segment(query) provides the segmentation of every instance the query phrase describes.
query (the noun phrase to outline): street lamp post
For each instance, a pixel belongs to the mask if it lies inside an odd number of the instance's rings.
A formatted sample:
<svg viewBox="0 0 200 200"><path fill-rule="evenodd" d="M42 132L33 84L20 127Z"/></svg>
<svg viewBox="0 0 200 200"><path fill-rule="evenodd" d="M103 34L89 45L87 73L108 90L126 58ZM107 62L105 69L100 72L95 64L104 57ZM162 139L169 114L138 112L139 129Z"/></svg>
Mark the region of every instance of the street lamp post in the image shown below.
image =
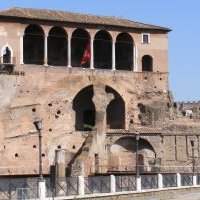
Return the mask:
<svg viewBox="0 0 200 200"><path fill-rule="evenodd" d="M194 150L194 142L195 141L191 140L192 154L192 171L194 176L195 170L195 163Z"/></svg>
<svg viewBox="0 0 200 200"><path fill-rule="evenodd" d="M138 163L139 165L138 161L138 157L139 143L140 135L138 134L136 134L136 177L138 178L140 174L139 171L139 166Z"/></svg>
<svg viewBox="0 0 200 200"><path fill-rule="evenodd" d="M36 129L38 132L38 136L39 142L38 140L39 144L39 174L40 180L43 180L42 164L42 132L41 134L42 126L42 120L40 119L36 120L32 123L34 124Z"/></svg>

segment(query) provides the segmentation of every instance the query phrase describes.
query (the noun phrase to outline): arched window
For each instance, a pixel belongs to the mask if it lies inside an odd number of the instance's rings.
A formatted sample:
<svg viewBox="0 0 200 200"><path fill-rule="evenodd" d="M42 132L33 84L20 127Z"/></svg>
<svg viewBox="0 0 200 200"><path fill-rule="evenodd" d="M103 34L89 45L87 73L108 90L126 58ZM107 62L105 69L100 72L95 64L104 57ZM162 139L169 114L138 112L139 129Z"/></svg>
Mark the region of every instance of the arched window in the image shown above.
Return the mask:
<svg viewBox="0 0 200 200"><path fill-rule="evenodd" d="M116 39L116 46L115 44L116 50L116 69L123 70L132 70L133 68L133 40L131 36L127 33L122 33L118 35Z"/></svg>
<svg viewBox="0 0 200 200"><path fill-rule="evenodd" d="M108 128L113 129L124 129L125 127L125 103L123 99L120 95L120 94L115 91L115 90L110 87L106 86L106 92L114 95L114 99L111 101L107 107L106 111L107 123Z"/></svg>
<svg viewBox="0 0 200 200"><path fill-rule="evenodd" d="M86 30L82 29L77 29L73 32L71 42L71 62L73 67L78 67L89 68L90 64L90 36L88 32Z"/></svg>
<svg viewBox="0 0 200 200"><path fill-rule="evenodd" d="M11 64L12 60L11 59L12 54L11 56L11 51L9 47L7 45L3 50L2 55L4 65L5 64Z"/></svg>
<svg viewBox="0 0 200 200"><path fill-rule="evenodd" d="M95 106L92 100L93 94L93 86L88 86L80 91L76 96L73 101L73 109L75 110L76 118L75 125L75 129L81 131L88 131L92 130L95 125Z"/></svg>
<svg viewBox="0 0 200 200"><path fill-rule="evenodd" d="M53 27L50 31L48 37L48 65L59 66L67 66L67 49L68 45L67 35L64 29L59 27Z"/></svg>
<svg viewBox="0 0 200 200"><path fill-rule="evenodd" d="M112 69L112 38L110 34L106 31L100 30L102 31L97 32L95 36L94 43L94 66L95 68L104 69Z"/></svg>
<svg viewBox="0 0 200 200"><path fill-rule="evenodd" d="M153 58L150 56L148 55L146 55L142 57L142 71L152 72L153 70Z"/></svg>
<svg viewBox="0 0 200 200"><path fill-rule="evenodd" d="M30 25L25 29L24 36L24 40L23 44L24 44L23 50L24 60L24 64L36 64L40 65L44 64L44 34L43 30L40 26L36 25Z"/></svg>

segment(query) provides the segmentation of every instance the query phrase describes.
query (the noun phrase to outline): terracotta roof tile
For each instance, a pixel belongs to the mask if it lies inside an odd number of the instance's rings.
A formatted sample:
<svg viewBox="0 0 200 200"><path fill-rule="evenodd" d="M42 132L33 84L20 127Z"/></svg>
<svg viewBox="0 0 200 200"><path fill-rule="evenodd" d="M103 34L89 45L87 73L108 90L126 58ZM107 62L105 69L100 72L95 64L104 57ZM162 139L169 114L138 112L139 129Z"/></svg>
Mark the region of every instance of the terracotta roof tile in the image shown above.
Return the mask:
<svg viewBox="0 0 200 200"><path fill-rule="evenodd" d="M0 11L0 19L8 17L8 18L23 19L43 20L50 21L68 22L75 23L85 23L89 24L106 25L123 27L130 28L156 30L167 32L171 31L170 29L163 27L147 24L137 22L125 19L114 17L97 16L93 15L82 14L69 12L52 10L42 9L23 8L19 8L15 7L16 8L12 8L5 10Z"/></svg>

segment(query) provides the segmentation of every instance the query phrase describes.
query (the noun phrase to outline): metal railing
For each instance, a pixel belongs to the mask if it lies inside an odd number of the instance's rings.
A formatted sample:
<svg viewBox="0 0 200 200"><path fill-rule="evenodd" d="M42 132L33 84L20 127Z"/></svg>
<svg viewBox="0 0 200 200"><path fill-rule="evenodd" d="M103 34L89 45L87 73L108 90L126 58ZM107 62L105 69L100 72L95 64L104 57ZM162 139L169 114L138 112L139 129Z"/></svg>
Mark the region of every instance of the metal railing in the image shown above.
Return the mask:
<svg viewBox="0 0 200 200"><path fill-rule="evenodd" d="M155 175L141 175L141 188L144 189L153 189L158 188L158 177L155 173Z"/></svg>
<svg viewBox="0 0 200 200"><path fill-rule="evenodd" d="M85 194L102 193L109 193L110 191L110 176L93 176L89 177L85 177L84 182Z"/></svg>
<svg viewBox="0 0 200 200"><path fill-rule="evenodd" d="M177 175L175 174L163 174L163 186L164 188L175 187L177 186Z"/></svg>
<svg viewBox="0 0 200 200"><path fill-rule="evenodd" d="M36 178L0 178L0 200L14 200L33 199L37 199L38 197L38 179Z"/></svg>
<svg viewBox="0 0 200 200"><path fill-rule="evenodd" d="M119 176L120 175L116 176L116 190L117 192L128 191L135 191L136 189L136 176L132 175L123 175Z"/></svg>

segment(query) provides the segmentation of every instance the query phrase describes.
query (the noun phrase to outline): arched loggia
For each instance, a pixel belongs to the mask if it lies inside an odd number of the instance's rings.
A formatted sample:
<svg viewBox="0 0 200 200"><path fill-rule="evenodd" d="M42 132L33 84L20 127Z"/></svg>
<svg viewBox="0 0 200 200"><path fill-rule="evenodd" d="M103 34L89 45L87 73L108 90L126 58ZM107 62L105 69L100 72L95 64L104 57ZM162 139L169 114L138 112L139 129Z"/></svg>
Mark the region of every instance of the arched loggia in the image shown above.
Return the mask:
<svg viewBox="0 0 200 200"><path fill-rule="evenodd" d="M90 64L90 36L88 32L86 30L82 29L77 29L73 32L71 42L71 59L72 67L78 67L89 68Z"/></svg>
<svg viewBox="0 0 200 200"><path fill-rule="evenodd" d="M116 69L121 70L132 70L133 68L133 40L131 36L127 33L121 33L117 36L116 41L116 46L115 44L116 50Z"/></svg>
<svg viewBox="0 0 200 200"><path fill-rule="evenodd" d="M97 32L94 39L94 67L98 69L112 69L112 38L110 34L106 31L102 30L98 32Z"/></svg>
<svg viewBox="0 0 200 200"><path fill-rule="evenodd" d="M53 27L50 31L48 37L48 65L59 66L66 66L68 62L67 61L67 48L68 44L67 35L66 31L63 28L59 27Z"/></svg>
<svg viewBox="0 0 200 200"><path fill-rule="evenodd" d="M42 28L38 25L29 25L25 30L23 40L23 48L24 64L34 64L43 65L44 63L44 32Z"/></svg>

